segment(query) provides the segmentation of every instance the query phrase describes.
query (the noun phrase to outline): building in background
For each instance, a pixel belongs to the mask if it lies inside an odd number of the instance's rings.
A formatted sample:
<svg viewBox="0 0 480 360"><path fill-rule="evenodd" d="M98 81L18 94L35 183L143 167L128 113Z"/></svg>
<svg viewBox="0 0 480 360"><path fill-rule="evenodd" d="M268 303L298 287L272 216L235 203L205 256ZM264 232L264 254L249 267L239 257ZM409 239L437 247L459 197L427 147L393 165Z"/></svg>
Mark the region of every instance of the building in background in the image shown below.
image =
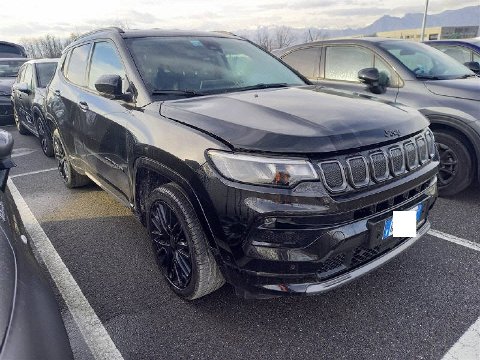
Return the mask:
<svg viewBox="0 0 480 360"><path fill-rule="evenodd" d="M476 37L479 33L479 26L444 26L442 27L431 27L425 29L425 40L457 39L471 38ZM377 32L375 36L379 37L405 39L416 41L420 41L421 33L421 28L416 29L407 29L382 32Z"/></svg>

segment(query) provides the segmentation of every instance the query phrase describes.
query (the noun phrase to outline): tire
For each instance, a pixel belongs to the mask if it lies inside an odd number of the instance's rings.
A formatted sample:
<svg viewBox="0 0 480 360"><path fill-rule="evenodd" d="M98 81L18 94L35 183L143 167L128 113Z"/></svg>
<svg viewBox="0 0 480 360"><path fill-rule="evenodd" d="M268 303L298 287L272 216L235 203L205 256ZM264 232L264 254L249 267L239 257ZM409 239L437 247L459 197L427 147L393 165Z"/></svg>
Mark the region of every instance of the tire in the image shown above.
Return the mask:
<svg viewBox="0 0 480 360"><path fill-rule="evenodd" d="M22 135L29 135L30 133L28 129L23 125L19 118L16 110L14 106L14 119L18 132Z"/></svg>
<svg viewBox="0 0 480 360"><path fill-rule="evenodd" d="M176 184L167 184L152 191L147 200L147 228L157 260L158 265L171 289L180 297L187 300L193 300L204 296L220 288L225 282L218 266L208 246L207 239L196 213L193 207L184 192Z"/></svg>
<svg viewBox="0 0 480 360"><path fill-rule="evenodd" d="M79 173L74 169L69 160L60 137L57 130L55 131L53 137L53 143L54 153L56 158L58 162L58 169L66 187L69 188L74 188L83 186L89 183L90 181L88 177Z"/></svg>
<svg viewBox="0 0 480 360"><path fill-rule="evenodd" d="M44 154L48 157L54 157L53 141L52 137L43 117L43 116L39 114L36 121L38 135L41 147Z"/></svg>
<svg viewBox="0 0 480 360"><path fill-rule="evenodd" d="M439 196L452 196L464 190L472 184L475 171L472 157L468 148L462 138L449 132L440 131L434 133L440 158L440 162L438 180Z"/></svg>

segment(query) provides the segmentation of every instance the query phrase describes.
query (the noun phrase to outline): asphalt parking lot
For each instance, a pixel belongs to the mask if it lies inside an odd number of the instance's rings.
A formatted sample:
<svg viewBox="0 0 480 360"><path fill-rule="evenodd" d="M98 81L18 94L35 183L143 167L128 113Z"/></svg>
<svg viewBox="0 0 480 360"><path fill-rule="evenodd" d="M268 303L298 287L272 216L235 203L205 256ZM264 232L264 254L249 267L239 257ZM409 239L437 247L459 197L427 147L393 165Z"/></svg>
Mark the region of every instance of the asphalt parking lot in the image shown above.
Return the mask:
<svg viewBox="0 0 480 360"><path fill-rule="evenodd" d="M194 302L185 302L176 297L162 280L145 231L130 212L94 184L74 191L65 188L55 168L57 162L44 156L35 137L19 135L15 128L9 127L15 139L14 157L17 167L11 172L12 180L55 248L124 359L440 359L480 317L480 251L428 235L382 268L355 282L321 296L264 300L244 300L236 297L231 286L224 286L220 291ZM439 199L431 216L433 229L480 244L480 187L475 186L453 199ZM56 290L76 359L89 359L93 357L60 293Z"/></svg>

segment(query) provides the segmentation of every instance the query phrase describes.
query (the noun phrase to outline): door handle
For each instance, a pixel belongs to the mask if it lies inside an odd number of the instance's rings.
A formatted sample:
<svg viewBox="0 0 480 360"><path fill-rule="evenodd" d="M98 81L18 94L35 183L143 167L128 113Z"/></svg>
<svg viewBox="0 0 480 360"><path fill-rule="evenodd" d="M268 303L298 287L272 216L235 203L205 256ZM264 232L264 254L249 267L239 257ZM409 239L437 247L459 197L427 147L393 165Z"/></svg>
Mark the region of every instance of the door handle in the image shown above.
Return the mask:
<svg viewBox="0 0 480 360"><path fill-rule="evenodd" d="M87 111L89 108L87 102L83 101L80 101L78 104L82 111Z"/></svg>
<svg viewBox="0 0 480 360"><path fill-rule="evenodd" d="M55 96L60 96L61 94L60 90L55 90L54 93Z"/></svg>

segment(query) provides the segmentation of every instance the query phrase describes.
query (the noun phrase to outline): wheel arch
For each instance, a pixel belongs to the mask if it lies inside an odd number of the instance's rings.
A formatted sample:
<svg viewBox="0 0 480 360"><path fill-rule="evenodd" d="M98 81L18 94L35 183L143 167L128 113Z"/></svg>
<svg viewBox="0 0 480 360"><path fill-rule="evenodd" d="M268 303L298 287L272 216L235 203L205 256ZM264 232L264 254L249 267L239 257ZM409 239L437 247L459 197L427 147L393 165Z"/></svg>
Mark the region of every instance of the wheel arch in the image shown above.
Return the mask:
<svg viewBox="0 0 480 360"><path fill-rule="evenodd" d="M431 124L430 127L433 131L444 131L452 133L462 138L465 142L472 152L477 180L480 181L480 135L475 132L469 124L472 121L468 118L466 119L458 116L458 114L446 113L442 113L420 110L429 120Z"/></svg>
<svg viewBox="0 0 480 360"><path fill-rule="evenodd" d="M217 243L214 239L218 232L219 221L215 222L215 217L206 209L214 207L206 191L201 185L199 180L194 178L195 174L187 179L186 174L182 174L170 167L148 157L140 157L135 161L133 179L134 211L144 225L146 224L145 213L146 198L153 189L168 183L173 183L180 187L190 201L196 212L207 237L210 246L213 250L217 249ZM213 254L218 255L215 250Z"/></svg>

